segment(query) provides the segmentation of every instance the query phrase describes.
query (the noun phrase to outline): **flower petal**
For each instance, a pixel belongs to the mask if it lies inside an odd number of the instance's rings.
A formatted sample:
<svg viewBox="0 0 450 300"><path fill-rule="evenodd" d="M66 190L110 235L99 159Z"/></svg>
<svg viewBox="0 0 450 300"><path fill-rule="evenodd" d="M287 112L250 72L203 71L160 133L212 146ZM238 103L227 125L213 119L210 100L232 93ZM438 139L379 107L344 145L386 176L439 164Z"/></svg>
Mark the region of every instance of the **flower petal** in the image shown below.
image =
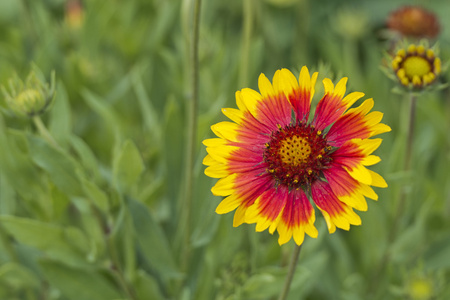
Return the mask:
<svg viewBox="0 0 450 300"><path fill-rule="evenodd" d="M344 112L349 106L349 103L354 100L356 101L358 95L351 96L344 101L342 98L345 95L347 78L342 78L335 87L335 89L330 79L323 79L324 86L326 93L322 99L318 103L312 125L314 125L317 130L323 130L330 125L336 121Z"/></svg>
<svg viewBox="0 0 450 300"><path fill-rule="evenodd" d="M273 86L276 93L277 94L284 93L288 100L289 96L293 91L298 89L298 82L294 75L288 70L286 69L281 69L276 72L273 79Z"/></svg>
<svg viewBox="0 0 450 300"><path fill-rule="evenodd" d="M230 119L238 124L242 124L244 118L244 114L241 110L230 108L222 108L222 113Z"/></svg>
<svg viewBox="0 0 450 300"><path fill-rule="evenodd" d="M337 197L341 201L354 208L361 211L367 211L367 203L363 195L361 184L350 176L346 170L341 167L336 165L329 169L324 171L324 175L328 182L333 192Z"/></svg>
<svg viewBox="0 0 450 300"><path fill-rule="evenodd" d="M237 178L237 174L232 174L219 180L217 182L213 187L211 190L213 194L213 195L220 196L227 196L232 194L235 190L234 185L235 187L235 179Z"/></svg>
<svg viewBox="0 0 450 300"><path fill-rule="evenodd" d="M299 84L298 89L294 89L288 98L294 110L295 115L298 122L307 122L310 110L310 106L311 100L314 94L314 88L315 84L318 74L317 72L310 76L308 69L304 66L300 71L299 80Z"/></svg>
<svg viewBox="0 0 450 300"><path fill-rule="evenodd" d="M212 165L217 164L217 161L212 158L208 153L203 160L203 162L202 163L207 166L211 166Z"/></svg>
<svg viewBox="0 0 450 300"><path fill-rule="evenodd" d="M380 120L380 115L372 113L367 115L373 106L373 99L366 99L359 107L348 110L345 114L340 117L336 121L331 127L328 133L327 138L333 146L339 147L347 141L353 139L359 138L360 139L365 139L380 133L391 130L388 126L380 123L374 123Z"/></svg>
<svg viewBox="0 0 450 300"><path fill-rule="evenodd" d="M288 198L283 211L281 220L277 228L279 235L279 244L281 245L289 241L292 236L297 245L301 245L303 241L305 232L312 237L317 238L318 232L314 225L315 219L314 209L302 189L293 189L288 194Z"/></svg>
<svg viewBox="0 0 450 300"><path fill-rule="evenodd" d="M217 214L224 214L232 211L236 209L242 202L242 197L240 196L236 193L234 193L222 200L215 210Z"/></svg>
<svg viewBox="0 0 450 300"><path fill-rule="evenodd" d="M334 232L336 227L347 230L349 231L350 225L360 225L361 221L360 217L353 211L351 207L338 199L331 189L328 183L321 181L317 181L312 184L311 190L312 197L315 203L322 212L327 223L330 234Z"/></svg>
<svg viewBox="0 0 450 300"><path fill-rule="evenodd" d="M273 87L271 83L267 77L263 74L260 74L258 81L258 86L262 96L265 98L270 97L275 95L275 92Z"/></svg>

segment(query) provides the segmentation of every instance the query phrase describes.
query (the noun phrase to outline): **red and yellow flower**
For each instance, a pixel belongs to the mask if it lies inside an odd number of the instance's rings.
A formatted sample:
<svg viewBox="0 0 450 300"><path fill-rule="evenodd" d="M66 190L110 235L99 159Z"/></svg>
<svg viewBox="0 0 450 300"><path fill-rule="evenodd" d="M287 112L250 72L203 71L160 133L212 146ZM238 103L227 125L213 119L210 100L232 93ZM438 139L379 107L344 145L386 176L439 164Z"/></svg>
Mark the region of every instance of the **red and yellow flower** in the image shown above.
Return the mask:
<svg viewBox="0 0 450 300"><path fill-rule="evenodd" d="M313 117L309 118L317 73L310 76L308 69L303 66L298 80L288 69L277 70L271 83L262 73L259 78L259 92L246 88L236 93L237 109L229 108L221 109L232 122L220 122L211 127L218 138L204 140L208 153L203 162L207 167L205 171L206 175L220 179L211 190L214 195L225 197L215 211L221 215L235 210L233 226L238 226L244 223L256 223L256 231L278 231L280 245L289 241L292 237L298 246L303 243L305 233L314 238L319 234L315 226L315 213L311 200L321 212L327 223L329 232L333 233L337 227L348 231L351 225L361 225L361 219L352 209L367 211L366 197L377 200L377 195L371 187L387 187L386 181L379 175L365 167L379 163L380 157L371 154L379 147L382 140L373 136L391 130L387 125L380 123L383 113L370 111L374 104L373 99L367 99L359 107L350 107L365 94L356 91L345 96L347 78L343 78L334 86L330 79L323 79L325 94L318 104Z"/></svg>

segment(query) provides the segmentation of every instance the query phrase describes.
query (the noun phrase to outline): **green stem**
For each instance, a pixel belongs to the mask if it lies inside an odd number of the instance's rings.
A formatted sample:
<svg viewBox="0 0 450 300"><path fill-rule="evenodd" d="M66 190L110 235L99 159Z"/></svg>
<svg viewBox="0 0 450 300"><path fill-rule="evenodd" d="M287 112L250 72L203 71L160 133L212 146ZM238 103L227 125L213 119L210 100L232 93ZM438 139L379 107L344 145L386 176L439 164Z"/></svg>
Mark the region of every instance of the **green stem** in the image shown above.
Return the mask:
<svg viewBox="0 0 450 300"><path fill-rule="evenodd" d="M56 148L60 148L60 147L56 141L54 139L42 121L40 117L41 116L34 116L32 119L42 137L50 144L54 147Z"/></svg>
<svg viewBox="0 0 450 300"><path fill-rule="evenodd" d="M136 298L133 292L129 287L123 273L116 247L114 240L112 236L108 236L110 237L106 237L108 246L109 254L113 264L112 268L110 268L110 270L114 276L124 292L125 292L130 300L135 300Z"/></svg>
<svg viewBox="0 0 450 300"><path fill-rule="evenodd" d="M405 156L404 169L406 171L410 171L411 167L413 142L415 123L415 118L417 102L417 96L411 93L410 96L410 102L409 119L408 128L407 143Z"/></svg>
<svg viewBox="0 0 450 300"><path fill-rule="evenodd" d="M198 105L199 83L199 63L198 52L199 42L200 14L201 0L195 0L193 15L193 26L191 44L191 79L192 97L189 102L188 107L187 141L187 143L185 166L185 178L184 197L182 213L184 214L182 221L184 225L184 233L182 255L182 267L186 271L190 255L190 233L192 202L193 195L194 173L195 153L197 136L197 115Z"/></svg>
<svg viewBox="0 0 450 300"><path fill-rule="evenodd" d="M253 0L243 0L243 11L244 15L243 20L243 33L242 37L241 60L241 65L239 77L239 82L243 87L248 85L249 64L250 48L252 32L253 22Z"/></svg>
<svg viewBox="0 0 450 300"><path fill-rule="evenodd" d="M408 192L406 186L402 186L392 222L391 230L389 232L387 240L387 247L375 272L375 276L369 289L369 292L374 292L379 283L380 278L390 259L390 251L389 247L396 239L400 224L401 219L405 209L406 200ZM412 156L415 122L415 118L417 102L417 96L411 93L409 97L409 104L408 123L404 165L403 166L403 170L407 173L411 170Z"/></svg>
<svg viewBox="0 0 450 300"><path fill-rule="evenodd" d="M296 269L299 256L301 251L302 245L298 246L296 246L293 251L292 257L289 266L288 274L287 274L284 286L282 291L278 299L279 300L285 300L288 296L293 277Z"/></svg>
<svg viewBox="0 0 450 300"><path fill-rule="evenodd" d="M413 142L414 138L415 118L417 102L417 96L411 93L409 99L409 117L408 122L406 147L405 152L404 169L405 173L409 173L411 169L412 158ZM399 222L405 208L405 205L408 192L406 186L402 186L401 192L397 206L395 212L392 229L390 232L390 236L389 241L390 243L395 240L395 237L398 231Z"/></svg>

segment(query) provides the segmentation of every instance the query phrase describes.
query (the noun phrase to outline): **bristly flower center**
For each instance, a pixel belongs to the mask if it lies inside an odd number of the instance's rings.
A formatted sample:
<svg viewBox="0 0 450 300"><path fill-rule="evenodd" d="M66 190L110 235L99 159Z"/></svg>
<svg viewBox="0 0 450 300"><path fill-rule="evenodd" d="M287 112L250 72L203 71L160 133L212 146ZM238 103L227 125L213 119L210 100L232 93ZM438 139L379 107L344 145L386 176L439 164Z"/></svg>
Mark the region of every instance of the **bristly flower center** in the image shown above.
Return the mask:
<svg viewBox="0 0 450 300"><path fill-rule="evenodd" d="M264 153L264 160L267 165L267 172L271 174L277 184L282 184L291 188L298 188L303 187L305 188L320 177L323 169L327 168L331 160L330 154L332 147L328 146L326 140L320 131L315 130L314 127L306 124L298 124L296 125L290 125L283 128L280 125L278 130L273 132L270 140L266 145Z"/></svg>
<svg viewBox="0 0 450 300"><path fill-rule="evenodd" d="M280 146L278 150L278 153L281 159L282 163L289 165L298 166L302 165L302 164L306 163L311 153L311 146L309 145L309 141L305 137L297 135L293 135L287 137L281 141Z"/></svg>

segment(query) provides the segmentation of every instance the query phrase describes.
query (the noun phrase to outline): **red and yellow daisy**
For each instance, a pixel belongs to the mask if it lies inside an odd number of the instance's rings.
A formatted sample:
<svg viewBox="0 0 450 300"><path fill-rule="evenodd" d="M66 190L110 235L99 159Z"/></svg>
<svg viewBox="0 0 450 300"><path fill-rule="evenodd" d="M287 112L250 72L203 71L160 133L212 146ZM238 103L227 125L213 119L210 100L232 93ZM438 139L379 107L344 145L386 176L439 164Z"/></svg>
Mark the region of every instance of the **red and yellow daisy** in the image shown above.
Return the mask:
<svg viewBox="0 0 450 300"><path fill-rule="evenodd" d="M203 162L207 167L204 174L214 178L221 178L211 190L214 195L225 197L215 211L220 214L228 213L236 209L233 225L238 226L243 223L256 223L256 231L278 231L280 245L289 241L293 237L297 245L302 244L305 233L312 237L317 237L318 232L314 225L315 213L311 200L319 208L327 223L329 232L333 233L337 227L347 230L353 225L361 225L361 219L352 209L367 211L366 197L377 200L377 195L370 186L387 187L386 181L379 175L365 167L380 162L380 157L371 154L381 144L381 139L369 139L376 135L391 130L387 125L380 123L383 114L379 112L369 112L374 104L372 99L365 100L359 107L349 108L365 94L356 91L345 96L347 78L342 78L335 87L330 79L324 79L325 94L318 104L313 117L309 118L314 88L318 73L310 75L307 67L302 67L298 82L294 75L286 69L279 70L275 73L272 84L262 73L259 78L259 92L246 88L236 93L236 101L239 109L227 108L222 109L223 113L234 122L221 122L210 127L218 137L203 141L208 153Z"/></svg>

